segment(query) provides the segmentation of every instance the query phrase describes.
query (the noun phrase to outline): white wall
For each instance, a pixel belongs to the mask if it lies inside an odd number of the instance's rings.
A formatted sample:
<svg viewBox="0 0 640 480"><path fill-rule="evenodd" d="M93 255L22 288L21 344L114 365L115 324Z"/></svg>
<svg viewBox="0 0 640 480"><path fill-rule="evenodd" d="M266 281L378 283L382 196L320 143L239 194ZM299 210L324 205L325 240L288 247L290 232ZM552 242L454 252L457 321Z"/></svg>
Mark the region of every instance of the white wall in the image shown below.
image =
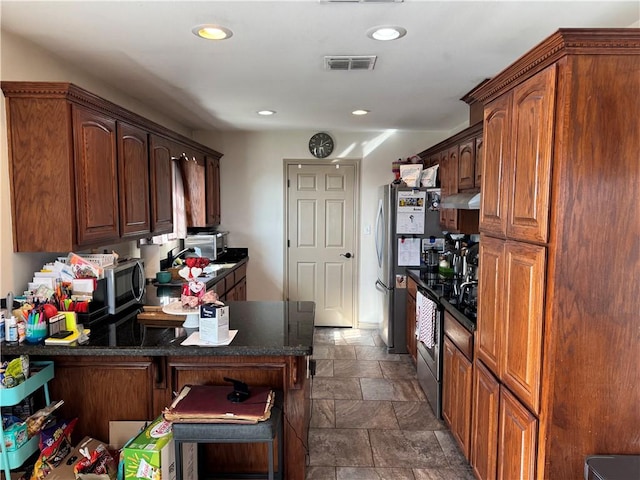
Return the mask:
<svg viewBox="0 0 640 480"><path fill-rule="evenodd" d="M248 273L248 299L253 300L281 300L284 294L284 160L312 159L307 147L312 131L289 131L285 132L254 132L218 133L196 132L195 138L224 153L221 163L221 186L222 228L230 231L230 246L249 247L250 259ZM328 131L334 138L336 146L332 158L361 159L360 172L360 236L358 276L359 282L359 322L378 323L380 314L370 300L375 296L376 265L373 235L364 235L366 225L373 229L377 205L377 186L393 181L392 162L415 154L447 137L448 132L400 132L394 131L362 133Z"/></svg>

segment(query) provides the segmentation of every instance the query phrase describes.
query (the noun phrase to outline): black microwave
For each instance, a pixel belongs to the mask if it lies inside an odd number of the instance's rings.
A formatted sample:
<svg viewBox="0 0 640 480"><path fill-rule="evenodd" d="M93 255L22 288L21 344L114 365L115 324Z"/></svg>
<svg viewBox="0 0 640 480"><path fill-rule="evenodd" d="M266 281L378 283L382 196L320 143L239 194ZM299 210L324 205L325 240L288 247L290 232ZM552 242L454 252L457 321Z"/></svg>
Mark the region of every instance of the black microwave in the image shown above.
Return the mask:
<svg viewBox="0 0 640 480"><path fill-rule="evenodd" d="M140 303L145 291L145 281L144 264L141 259L130 259L130 260L110 266L104 268L104 274L107 284L107 297L108 313L112 315L118 314L132 306Z"/></svg>

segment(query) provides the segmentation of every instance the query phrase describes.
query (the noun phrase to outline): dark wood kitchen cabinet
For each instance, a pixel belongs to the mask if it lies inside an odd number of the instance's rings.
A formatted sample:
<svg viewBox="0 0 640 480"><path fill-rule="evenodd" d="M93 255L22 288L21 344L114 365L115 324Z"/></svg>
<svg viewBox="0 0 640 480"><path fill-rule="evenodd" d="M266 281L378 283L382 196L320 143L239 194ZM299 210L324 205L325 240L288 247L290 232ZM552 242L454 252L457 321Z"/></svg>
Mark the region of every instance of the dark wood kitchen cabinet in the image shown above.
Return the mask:
<svg viewBox="0 0 640 480"><path fill-rule="evenodd" d="M186 158L182 158L179 163L180 170L183 179L185 192L185 206L188 227L213 227L219 225L221 217L220 210L220 192L219 157L218 157L191 149L187 149Z"/></svg>
<svg viewBox="0 0 640 480"><path fill-rule="evenodd" d="M206 200L206 213L207 217L206 221L207 225L216 226L221 223L220 187L220 158L208 154L205 158L205 184L207 189Z"/></svg>
<svg viewBox="0 0 640 480"><path fill-rule="evenodd" d="M635 119L640 89L640 29L560 29L469 95L485 106L484 121L480 257L479 302L475 352L471 462L478 479L533 479L582 478L585 457L597 454L640 454L637 426L640 422L640 366L636 354L640 349L640 333L636 322L640 304L634 281L613 272L640 272L640 259L610 252L633 251L633 239L640 238L640 205L638 201L640 137Z"/></svg>
<svg viewBox="0 0 640 480"><path fill-rule="evenodd" d="M151 233L150 199L149 194L150 189L149 150L148 133L144 129L122 122L118 122L117 127L118 149L119 192L120 214L120 233L122 237L136 236Z"/></svg>
<svg viewBox="0 0 640 480"><path fill-rule="evenodd" d="M221 154L211 149L95 95L70 83L54 82L4 82L0 83L6 100L6 111L14 252L61 252L88 249L173 231L171 143L179 143L219 161Z"/></svg>
<svg viewBox="0 0 640 480"><path fill-rule="evenodd" d="M459 145L458 172L458 190L461 191L474 188L475 186L476 153L475 148L475 138L472 138Z"/></svg>
<svg viewBox="0 0 640 480"><path fill-rule="evenodd" d="M470 459L471 420L472 408L472 386L473 334L462 326L449 312L445 311L444 330L443 386L442 413L444 419L466 458Z"/></svg>
<svg viewBox="0 0 640 480"><path fill-rule="evenodd" d="M474 193L480 190L480 176L481 168L478 163L482 161L482 140L479 149L477 139L482 137L482 122L479 122L432 147L418 154L426 167L438 163L441 194L442 198L462 192L469 192ZM440 208L440 224L443 230L453 233L466 233L471 234L478 233L479 210L472 210L448 208Z"/></svg>
<svg viewBox="0 0 640 480"><path fill-rule="evenodd" d="M109 420L146 420L156 418L164 406L164 399L154 406L154 389L158 387L157 381L165 381L161 364L152 357L110 357L105 362L105 357L73 356L56 356L55 361L55 381L49 384L51 398L64 400L64 412L67 418L78 417L74 432L82 432L77 441L84 435L89 435L95 438L109 439Z"/></svg>
<svg viewBox="0 0 640 480"><path fill-rule="evenodd" d="M116 130L116 121L108 115L74 105L72 109L74 155L73 168L75 179L75 191L77 227L77 245L88 245L100 243L107 244L119 240L118 168Z"/></svg>
<svg viewBox="0 0 640 480"><path fill-rule="evenodd" d="M552 65L487 105L486 114L485 134L491 150L487 162L491 171L484 183L482 200L484 204L479 225L483 231L496 235L529 242L546 242L548 237L548 227L551 169L553 124L556 81L556 65Z"/></svg>
<svg viewBox="0 0 640 480"><path fill-rule="evenodd" d="M173 189L172 178L173 174L172 165L172 142L165 138L151 133L150 138L150 189L152 222L152 226L154 234L161 234L173 232Z"/></svg>

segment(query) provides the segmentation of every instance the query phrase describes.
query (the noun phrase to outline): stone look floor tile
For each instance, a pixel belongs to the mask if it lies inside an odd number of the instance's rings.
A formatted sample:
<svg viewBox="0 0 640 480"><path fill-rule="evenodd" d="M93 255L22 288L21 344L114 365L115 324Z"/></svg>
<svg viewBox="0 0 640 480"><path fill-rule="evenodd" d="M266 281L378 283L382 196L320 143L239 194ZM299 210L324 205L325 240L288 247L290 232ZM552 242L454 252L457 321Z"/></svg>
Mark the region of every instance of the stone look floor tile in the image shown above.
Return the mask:
<svg viewBox="0 0 640 480"><path fill-rule="evenodd" d="M306 480L336 480L336 467L321 467L311 466L307 468Z"/></svg>
<svg viewBox="0 0 640 480"><path fill-rule="evenodd" d="M336 420L334 400L328 399L314 399L312 402L311 418L310 427L315 428L336 428Z"/></svg>
<svg viewBox="0 0 640 480"><path fill-rule="evenodd" d="M312 358L317 359L356 359L355 347L345 345L341 346L329 345L322 345L318 346L314 346Z"/></svg>
<svg viewBox="0 0 640 480"><path fill-rule="evenodd" d="M410 379L393 379L361 378L360 381L362 389L362 398L365 400L379 400L402 401L425 401L426 398L417 381Z"/></svg>
<svg viewBox="0 0 640 480"><path fill-rule="evenodd" d="M335 400L335 427L340 428L383 429L398 429L398 423L391 402L381 401L341 400Z"/></svg>
<svg viewBox="0 0 640 480"><path fill-rule="evenodd" d="M311 395L311 399L362 399L362 395L360 385L360 380L355 378L314 377L312 385Z"/></svg>
<svg viewBox="0 0 640 480"><path fill-rule="evenodd" d="M414 476L411 469L395 468L365 468L343 467L337 467L337 480L414 480Z"/></svg>
<svg viewBox="0 0 640 480"><path fill-rule="evenodd" d="M392 402L394 410L400 429L405 430L429 430L427 431L443 430L447 428L443 421L437 419L428 402Z"/></svg>
<svg viewBox="0 0 640 480"><path fill-rule="evenodd" d="M312 412L309 436L309 463L305 480L475 480L471 469L445 424L436 418L416 378L414 364L408 354L389 354L376 329L318 328L314 334L314 350L313 357L316 361L316 375L311 382Z"/></svg>
<svg viewBox="0 0 640 480"><path fill-rule="evenodd" d="M316 370L315 377L334 377L333 370L334 365L333 360L323 359L316 359Z"/></svg>
<svg viewBox="0 0 640 480"><path fill-rule="evenodd" d="M333 360L333 377L357 377L382 378L383 374L380 366L380 362L368 360Z"/></svg>
<svg viewBox="0 0 640 480"><path fill-rule="evenodd" d="M449 467L448 462L433 432L425 431L378 430L369 431L375 467L387 467L402 466L408 468L422 468Z"/></svg>
<svg viewBox="0 0 640 480"><path fill-rule="evenodd" d="M309 434L309 443L310 459L309 464L312 466L373 466L372 451L367 430L361 429L310 429Z"/></svg>
<svg viewBox="0 0 640 480"><path fill-rule="evenodd" d="M462 468L431 468L429 469L413 469L415 480L475 480L475 477L470 469Z"/></svg>
<svg viewBox="0 0 640 480"><path fill-rule="evenodd" d="M400 378L417 378L416 367L412 363L408 363L404 361L379 361L381 370L382 368L382 373L385 378L391 378L395 379Z"/></svg>
<svg viewBox="0 0 640 480"><path fill-rule="evenodd" d="M449 465L453 467L468 466L468 463L462 454L461 450L460 450L456 441L448 429L434 432L439 443L446 457L449 461Z"/></svg>
<svg viewBox="0 0 640 480"><path fill-rule="evenodd" d="M358 360L372 360L395 361L401 361L403 355L396 354L392 354L388 353L386 347L376 346L355 346L354 351ZM404 355L405 357L408 355Z"/></svg>

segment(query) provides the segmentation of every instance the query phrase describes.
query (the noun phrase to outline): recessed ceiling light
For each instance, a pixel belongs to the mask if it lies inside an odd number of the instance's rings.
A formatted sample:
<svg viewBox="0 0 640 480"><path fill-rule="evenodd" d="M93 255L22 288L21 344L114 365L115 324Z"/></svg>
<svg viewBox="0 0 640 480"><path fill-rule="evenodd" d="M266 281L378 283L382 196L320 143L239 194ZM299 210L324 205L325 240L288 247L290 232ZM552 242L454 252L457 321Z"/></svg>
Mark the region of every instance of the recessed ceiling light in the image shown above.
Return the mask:
<svg viewBox="0 0 640 480"><path fill-rule="evenodd" d="M209 24L203 24L205 25L200 25L193 28L192 31L195 35L201 38L209 40L223 40L231 37L233 33L230 29L221 26Z"/></svg>
<svg viewBox="0 0 640 480"><path fill-rule="evenodd" d="M261 110L257 112L260 115L265 116L269 116L275 114L276 112L272 110Z"/></svg>
<svg viewBox="0 0 640 480"><path fill-rule="evenodd" d="M369 110L362 109L358 109L351 112L353 115L360 116L365 115L369 113Z"/></svg>
<svg viewBox="0 0 640 480"><path fill-rule="evenodd" d="M379 26L371 29L367 31L367 36L373 39L381 41L386 41L395 40L400 38L406 35L407 31L403 27L395 26Z"/></svg>

